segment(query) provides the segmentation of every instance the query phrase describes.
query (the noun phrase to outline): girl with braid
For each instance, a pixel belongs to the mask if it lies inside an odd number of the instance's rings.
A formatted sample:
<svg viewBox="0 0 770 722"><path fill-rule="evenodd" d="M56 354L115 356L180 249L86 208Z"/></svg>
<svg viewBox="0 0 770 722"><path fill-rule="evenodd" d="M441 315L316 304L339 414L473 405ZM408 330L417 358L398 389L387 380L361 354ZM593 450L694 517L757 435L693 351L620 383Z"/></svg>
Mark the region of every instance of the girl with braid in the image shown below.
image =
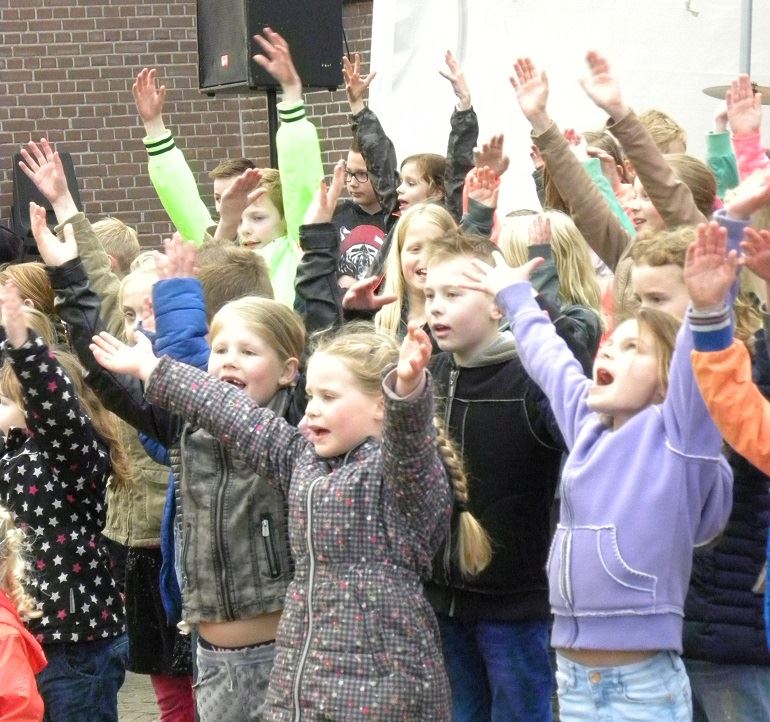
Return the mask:
<svg viewBox="0 0 770 722"><path fill-rule="evenodd" d="M308 399L304 433L255 402L248 392L165 357L159 360L144 346L128 347L106 334L95 337L92 349L97 361L111 372L129 373L145 381L148 400L183 416L193 425L206 429L285 495L289 511L289 530L295 569L276 637L276 654L262 719L275 721L364 719L384 722L408 720L450 720L449 686L443 664L436 619L422 592L421 578L428 575L448 521L452 498L446 464L433 422L432 383L426 368L431 352L430 339L417 325L412 323L399 351L394 340L368 330L344 329L336 336L322 338L308 362L306 384ZM460 544L472 564L479 564L472 539Z"/></svg>

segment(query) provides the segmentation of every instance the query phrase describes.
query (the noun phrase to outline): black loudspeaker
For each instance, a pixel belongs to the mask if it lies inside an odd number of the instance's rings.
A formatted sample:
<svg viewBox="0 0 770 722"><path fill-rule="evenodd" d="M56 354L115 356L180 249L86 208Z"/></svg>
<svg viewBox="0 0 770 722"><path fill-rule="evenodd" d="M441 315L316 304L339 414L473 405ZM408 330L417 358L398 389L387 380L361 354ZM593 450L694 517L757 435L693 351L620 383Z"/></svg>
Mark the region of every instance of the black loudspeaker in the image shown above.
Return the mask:
<svg viewBox="0 0 770 722"><path fill-rule="evenodd" d="M197 22L200 90L210 95L225 92L241 92L251 90L269 90L279 88L274 79L252 60L252 56L261 51L253 36L268 26L285 37L290 46L293 60L305 88L335 90L341 85L342 27L342 0L197 0Z"/></svg>
<svg viewBox="0 0 770 722"><path fill-rule="evenodd" d="M12 227L13 232L23 240L25 257L33 256L39 256L32 233L29 212L29 202L33 201L42 207L46 209L47 225L52 229L56 226L56 216L49 202L20 168L18 163L23 157L18 153L13 156L13 178ZM78 211L82 211L83 207L71 154L67 152L59 152L68 186Z"/></svg>

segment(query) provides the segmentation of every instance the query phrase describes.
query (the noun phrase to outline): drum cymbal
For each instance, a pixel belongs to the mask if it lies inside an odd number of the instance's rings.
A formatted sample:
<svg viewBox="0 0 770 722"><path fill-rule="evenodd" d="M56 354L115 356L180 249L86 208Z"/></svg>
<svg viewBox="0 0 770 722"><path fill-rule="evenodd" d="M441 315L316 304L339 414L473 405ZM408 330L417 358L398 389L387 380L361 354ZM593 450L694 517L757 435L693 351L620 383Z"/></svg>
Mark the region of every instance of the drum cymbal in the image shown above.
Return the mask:
<svg viewBox="0 0 770 722"><path fill-rule="evenodd" d="M726 91L731 87L728 85L706 87L702 90L708 96L720 99L724 99L726 95ZM762 94L762 105L770 105L770 86L759 85L756 83L752 83L755 91Z"/></svg>

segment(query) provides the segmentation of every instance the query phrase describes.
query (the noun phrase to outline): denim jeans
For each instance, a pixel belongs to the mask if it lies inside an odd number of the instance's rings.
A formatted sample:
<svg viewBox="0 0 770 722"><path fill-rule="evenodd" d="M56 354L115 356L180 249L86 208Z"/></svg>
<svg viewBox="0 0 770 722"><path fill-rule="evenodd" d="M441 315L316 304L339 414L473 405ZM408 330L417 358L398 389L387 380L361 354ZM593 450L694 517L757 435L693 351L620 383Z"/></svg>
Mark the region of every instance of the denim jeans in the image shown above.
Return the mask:
<svg viewBox="0 0 770 722"><path fill-rule="evenodd" d="M637 722L690 722L692 718L692 706L689 682L683 663L677 654L670 652L661 652L646 660L637 663L612 667L590 667L571 661L557 652L557 681L561 722L610 722L630 720Z"/></svg>
<svg viewBox="0 0 770 722"><path fill-rule="evenodd" d="M728 664L716 664L698 660L684 659L692 691L694 713L693 718L694 722L731 722L735 720L751 720L751 722L770 722L770 667L764 666Z"/></svg>
<svg viewBox="0 0 770 722"><path fill-rule="evenodd" d="M526 622L492 621L488 620L464 621L438 614L438 618L446 667L452 692L454 722L550 722L552 718L551 704L553 677L548 651L549 623L544 621Z"/></svg>
<svg viewBox="0 0 770 722"><path fill-rule="evenodd" d="M38 688L45 704L44 722L118 722L117 696L125 677L125 667L128 657L128 639L126 633L109 639L69 643L46 644L44 649L48 662L47 667L37 675Z"/></svg>
<svg viewBox="0 0 770 722"><path fill-rule="evenodd" d="M197 644L197 667L194 687L197 711L201 722L257 722L261 720L271 670L274 662L275 643L223 651L207 649Z"/></svg>

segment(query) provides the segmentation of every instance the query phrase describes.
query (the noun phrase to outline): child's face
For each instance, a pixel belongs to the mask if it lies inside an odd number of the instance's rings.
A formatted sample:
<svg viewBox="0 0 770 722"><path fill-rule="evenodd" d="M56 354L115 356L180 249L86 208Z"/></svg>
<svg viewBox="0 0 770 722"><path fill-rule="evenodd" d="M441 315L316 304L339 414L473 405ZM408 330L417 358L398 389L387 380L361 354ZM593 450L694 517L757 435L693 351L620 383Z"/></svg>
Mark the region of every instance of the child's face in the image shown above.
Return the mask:
<svg viewBox="0 0 770 722"><path fill-rule="evenodd" d="M238 176L233 176L229 177L219 178L214 179L213 186L215 204L215 208L218 215L220 212L222 196L229 187L234 183Z"/></svg>
<svg viewBox="0 0 770 722"><path fill-rule="evenodd" d="M403 165L400 172L401 182L397 189L399 207L402 212L411 205L425 201L429 199L431 190L430 185L427 179L422 177L413 161L409 161Z"/></svg>
<svg viewBox="0 0 770 722"><path fill-rule="evenodd" d="M379 200L375 191L370 177L364 182L357 180L353 174L368 174L366 164L361 154L350 151L347 156L346 163L346 188L353 202L368 212L374 212L380 208Z"/></svg>
<svg viewBox="0 0 770 722"><path fill-rule="evenodd" d="M243 211L238 231L242 246L255 251L262 248L286 233L286 228L284 220L276 207L265 193Z"/></svg>
<svg viewBox="0 0 770 722"><path fill-rule="evenodd" d="M665 393L658 369L658 358L654 341L649 333L640 331L638 321L631 319L619 325L608 340L600 347L594 366L594 384L590 389L587 404L591 410L612 417L613 427L617 428L645 407L663 400Z"/></svg>
<svg viewBox="0 0 770 722"><path fill-rule="evenodd" d="M124 321L124 331L128 345L134 345L136 341L136 331L140 320L149 330L154 330L154 316L143 320L146 305L146 301L150 300L149 307L152 311L151 299L153 286L158 279L154 273L140 271L128 275L124 278L122 289L121 302Z"/></svg>
<svg viewBox="0 0 770 722"><path fill-rule="evenodd" d="M281 387L289 385L294 379L297 367L297 359L292 359L282 362L275 350L267 344L264 340L236 318L232 318L223 324L222 328L211 340L211 351L208 364L208 372L220 380L225 381L241 389L252 399L261 405L266 405Z"/></svg>
<svg viewBox="0 0 770 722"><path fill-rule="evenodd" d="M26 429L26 423L25 413L21 407L0 391L0 431L6 437L10 429L15 428Z"/></svg>
<svg viewBox="0 0 770 722"><path fill-rule="evenodd" d="M689 294L683 278L683 268L675 264L668 264L660 266L652 266L644 264L633 265L631 276L634 295L639 298L642 306L667 312L679 319L683 319L690 300Z"/></svg>
<svg viewBox="0 0 770 722"><path fill-rule="evenodd" d="M381 434L384 403L381 395L372 396L363 392L343 359L336 356L317 352L311 358L308 365L306 389L309 399L306 409L306 430L317 454L322 457L328 458L344 454L356 447L368 437L380 438Z"/></svg>
<svg viewBox="0 0 770 722"><path fill-rule="evenodd" d="M435 262L429 265L425 285L426 313L432 334L442 351L448 351L454 354L457 360L461 363L471 358L488 346L497 334L501 313L491 298L482 292L461 288L467 281L463 275L463 270L468 268L472 259L468 256L460 256Z"/></svg>
<svg viewBox="0 0 770 722"><path fill-rule="evenodd" d="M650 231L664 230L666 226L664 221L647 194L637 176L634 181L634 195L632 199L626 203L625 209L639 234L643 230Z"/></svg>
<svg viewBox="0 0 770 722"><path fill-rule="evenodd" d="M430 222L417 218L411 222L405 234L404 241L400 253L400 262L405 285L409 289L422 292L425 284L428 244L434 239L440 236L441 230Z"/></svg>

